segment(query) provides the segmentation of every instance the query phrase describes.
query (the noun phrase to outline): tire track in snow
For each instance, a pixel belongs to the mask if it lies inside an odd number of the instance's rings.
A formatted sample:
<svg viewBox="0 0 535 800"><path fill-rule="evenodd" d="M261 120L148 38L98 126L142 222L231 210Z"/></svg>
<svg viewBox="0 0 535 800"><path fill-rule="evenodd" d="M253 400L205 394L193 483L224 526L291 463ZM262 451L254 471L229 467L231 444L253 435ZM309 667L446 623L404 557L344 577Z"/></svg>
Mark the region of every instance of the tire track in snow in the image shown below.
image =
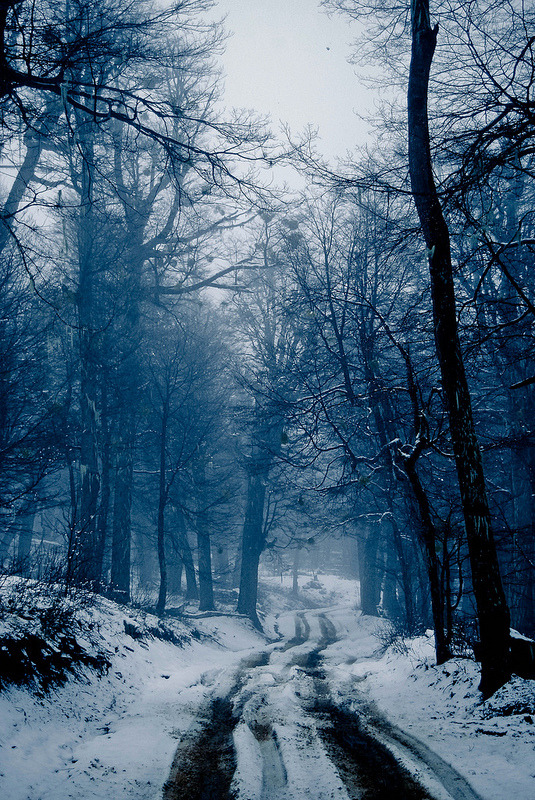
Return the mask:
<svg viewBox="0 0 535 800"><path fill-rule="evenodd" d="M380 717L367 723L367 729L378 741L382 741L394 754L398 753L402 758L404 757L418 769L430 772L442 785L454 800L483 800L466 779L449 764L420 740Z"/></svg>
<svg viewBox="0 0 535 800"><path fill-rule="evenodd" d="M355 709L343 706L331 696L321 652L337 640L337 629L324 611L314 613L314 635L306 612L294 614L295 635L283 644L246 657L232 673L224 672L216 680L211 705L199 733L185 738L179 745L169 780L164 790L163 800L327 800L481 800L462 776L418 740L387 722L374 707L363 700Z"/></svg>
<svg viewBox="0 0 535 800"><path fill-rule="evenodd" d="M320 651L336 640L336 627L322 612L318 617L322 637L318 643L318 650L311 652L307 672L314 680L314 691L316 699L316 713L329 720L324 728L319 728L325 740L330 740L332 753L334 740L338 741L339 748L338 757L341 774L345 773L344 779L348 788L359 794L368 779L370 784L381 783L380 766L382 761L388 772L392 769L392 758L396 764L395 771L402 780L400 786L397 774L395 779L396 789L392 786L392 781L388 781L384 796L380 787L368 788L370 798L404 798L433 797L437 789L439 797L444 797L443 788L450 800L483 800L466 779L442 758L415 737L387 721L373 704L365 703L355 712L349 712L334 703L329 693L325 674L318 666L321 659ZM354 755L366 753L365 761L370 761L373 775L363 780L353 770L358 761ZM348 770L345 757L340 758L340 752L348 751L353 768ZM361 770L366 771L366 763L361 763Z"/></svg>
<svg viewBox="0 0 535 800"><path fill-rule="evenodd" d="M215 698L210 705L209 716L200 732L183 738L176 751L169 778L163 788L163 800L219 800L229 800L231 783L236 767L236 760L232 734L236 724L231 701L227 698Z"/></svg>
<svg viewBox="0 0 535 800"><path fill-rule="evenodd" d="M270 800L275 796L280 796L284 791L287 785L287 773L281 753L275 731L271 728L263 732L254 731L256 738L258 742L263 764L262 773L262 785L261 800Z"/></svg>

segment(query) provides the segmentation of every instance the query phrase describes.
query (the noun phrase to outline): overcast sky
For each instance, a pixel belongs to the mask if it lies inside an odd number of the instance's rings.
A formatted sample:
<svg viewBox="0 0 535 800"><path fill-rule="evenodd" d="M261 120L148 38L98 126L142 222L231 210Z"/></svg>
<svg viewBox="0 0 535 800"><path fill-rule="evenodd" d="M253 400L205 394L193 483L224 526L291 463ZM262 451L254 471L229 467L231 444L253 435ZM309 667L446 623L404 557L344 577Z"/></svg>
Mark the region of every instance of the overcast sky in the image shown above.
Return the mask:
<svg viewBox="0 0 535 800"><path fill-rule="evenodd" d="M318 128L321 139L317 147L329 158L344 157L348 151L364 142L366 127L356 116L355 111L362 111L369 98L347 60L351 50L350 44L355 35L347 21L339 15L330 18L319 9L319 0L219 0L217 10L221 15L227 14L226 28L234 34L228 41L223 63L226 90L225 97L227 106L252 109L271 116L275 128L279 122L288 123L296 134L309 123Z"/></svg>

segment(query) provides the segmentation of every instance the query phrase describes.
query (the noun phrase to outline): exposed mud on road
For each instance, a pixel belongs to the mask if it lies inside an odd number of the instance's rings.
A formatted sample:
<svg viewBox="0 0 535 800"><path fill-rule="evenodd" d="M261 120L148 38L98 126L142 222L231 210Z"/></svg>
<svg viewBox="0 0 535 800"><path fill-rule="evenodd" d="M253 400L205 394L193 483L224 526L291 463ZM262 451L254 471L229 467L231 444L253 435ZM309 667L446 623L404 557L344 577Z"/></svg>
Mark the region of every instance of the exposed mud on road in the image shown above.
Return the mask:
<svg viewBox="0 0 535 800"><path fill-rule="evenodd" d="M212 702L209 717L201 732L189 740L186 736L177 750L169 778L163 789L163 800L231 800L230 787L236 764L232 735L236 722L230 700L217 698Z"/></svg>
<svg viewBox="0 0 535 800"><path fill-rule="evenodd" d="M286 651L302 644L309 640L310 632L310 625L304 613L302 611L295 614L294 622L295 628L295 635L283 645L277 649L282 651Z"/></svg>
<svg viewBox="0 0 535 800"><path fill-rule="evenodd" d="M334 699L321 653L338 638L336 627L325 613L307 614L299 612L294 615L295 635L283 644L246 656L231 675L221 673L226 685L226 697L213 699L198 732L185 736L178 747L169 780L164 789L163 800L433 800L447 790L453 800L480 800L465 780L430 750L392 725L363 698Z"/></svg>
<svg viewBox="0 0 535 800"><path fill-rule="evenodd" d="M349 797L361 800L418 800L433 800L432 796L416 782L407 770L401 766L388 749L363 730L358 717L335 707L328 699L317 702L311 710L318 723L317 729L329 756L335 765L346 787Z"/></svg>

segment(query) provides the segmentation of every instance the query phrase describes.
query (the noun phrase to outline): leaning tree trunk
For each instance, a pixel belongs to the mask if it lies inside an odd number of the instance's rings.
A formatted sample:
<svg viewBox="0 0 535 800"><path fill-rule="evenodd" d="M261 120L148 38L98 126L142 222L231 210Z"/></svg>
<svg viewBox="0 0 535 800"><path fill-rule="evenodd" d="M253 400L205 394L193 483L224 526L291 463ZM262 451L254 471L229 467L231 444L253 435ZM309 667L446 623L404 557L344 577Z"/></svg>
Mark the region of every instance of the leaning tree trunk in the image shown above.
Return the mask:
<svg viewBox="0 0 535 800"><path fill-rule="evenodd" d="M0 254L12 236L12 231L25 194L35 178L35 173L46 141L59 116L61 105L56 97L46 99L45 108L39 119L26 129L23 139L23 143L26 149L24 158L11 185L11 187L0 213Z"/></svg>
<svg viewBox="0 0 535 800"><path fill-rule="evenodd" d="M449 422L467 536L481 642L481 675L480 690L488 697L510 678L509 656L509 613L501 581L495 545L490 525L490 516L480 450L475 432L470 398L458 333L449 232L441 207L432 172L427 103L429 75L439 27L430 28L429 0L411 0L412 44L408 91L408 135L411 187L425 240L428 248L434 320L435 341L449 417Z"/></svg>

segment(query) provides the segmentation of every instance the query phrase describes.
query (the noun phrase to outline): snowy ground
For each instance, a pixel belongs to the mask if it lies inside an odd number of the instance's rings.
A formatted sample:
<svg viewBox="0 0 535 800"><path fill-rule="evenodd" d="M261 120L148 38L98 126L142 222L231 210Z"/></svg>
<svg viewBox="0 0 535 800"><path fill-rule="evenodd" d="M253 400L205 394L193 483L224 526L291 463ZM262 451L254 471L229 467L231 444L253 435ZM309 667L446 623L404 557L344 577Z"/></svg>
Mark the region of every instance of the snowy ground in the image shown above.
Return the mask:
<svg viewBox="0 0 535 800"><path fill-rule="evenodd" d="M181 647L148 635L137 640L125 633L124 620L140 629L157 621L101 600L97 612L98 636L112 663L107 675L97 678L91 671L40 698L22 689L9 688L0 694L0 797L17 800L159 800L176 751L196 735L214 698L230 698L240 718L232 733L238 763L232 786L242 800L257 798L335 798L343 800L350 796L318 736L320 724L310 712L316 693L327 693L342 707L365 713L374 734L439 798L477 797L454 785L456 769L484 800L531 800L535 795L535 682L517 679L486 703L479 701L477 667L467 660L452 661L440 668L433 667L431 638L416 639L406 653L383 649L376 632L381 621L362 617L356 609L357 586L352 582L320 575L320 585L312 582L303 590L297 615L291 608L290 590L275 579L264 582L265 627L272 640L258 634L247 622L234 616L212 616L173 624L174 631L188 641ZM320 649L322 657L320 679L307 666ZM302 789L305 780L316 789L306 796Z"/></svg>

